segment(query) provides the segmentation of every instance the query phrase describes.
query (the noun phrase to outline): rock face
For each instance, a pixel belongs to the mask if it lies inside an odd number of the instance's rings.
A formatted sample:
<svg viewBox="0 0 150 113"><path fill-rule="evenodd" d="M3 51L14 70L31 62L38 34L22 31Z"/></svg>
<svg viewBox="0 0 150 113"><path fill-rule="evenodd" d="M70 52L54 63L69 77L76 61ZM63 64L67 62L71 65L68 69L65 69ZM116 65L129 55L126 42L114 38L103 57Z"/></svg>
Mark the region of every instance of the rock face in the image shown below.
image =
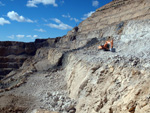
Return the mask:
<svg viewBox="0 0 150 113"><path fill-rule="evenodd" d="M26 96L31 97L32 104L28 99L30 105L21 110L28 113L49 113L53 112L64 113L150 113L150 90L149 86L150 76L150 48L149 44L150 40L150 18L149 14L150 4L150 0L114 0L101 8L97 9L95 13L93 13L91 17L80 23L78 27L73 28L73 30L69 31L67 35L62 37L58 37L54 39L37 40L33 43L28 44L12 42L2 42L0 48L4 52L0 53L2 59L1 64L2 70L7 65L14 68L10 62L22 62L18 69L12 71L0 81L0 111L7 111L8 105L3 99L6 95L11 98L13 94L18 97ZM96 49L99 45L104 44L108 36L113 36L115 52L105 51ZM20 105L16 104L12 109L19 108L24 103L20 103ZM28 51L32 45L35 50ZM9 103L15 104L10 99ZM3 102L6 106L1 106ZM20 58L26 58L23 60Z"/></svg>
<svg viewBox="0 0 150 113"><path fill-rule="evenodd" d="M132 56L125 57L118 53L114 55L110 53L110 54L102 52L96 52L91 50L90 51L77 53L76 55L74 54L70 55L70 59L69 60L71 61L66 68L67 71L66 76L67 81L68 85L68 89L70 93L70 97L71 97L78 100L78 103L76 107L78 113L90 112L91 113L107 112L124 113L132 112L137 113L149 112L150 109L149 104L150 103L149 98L147 101L147 97L149 97L149 94L150 88L148 88L149 84L149 69L144 67L148 59L143 60L138 57ZM105 55L108 58L104 58ZM101 56L102 53L104 56ZM81 56L83 57L78 57ZM76 68L71 68L74 67Z"/></svg>
<svg viewBox="0 0 150 113"><path fill-rule="evenodd" d="M100 8L96 10L97 11L90 16L90 17L83 21L79 24L77 32L76 32L75 28L68 32L67 37L74 36L76 37L76 44L72 46L77 47L82 46L86 44L88 40L97 37L97 38L110 36L122 34L123 28L129 20L145 20L150 18L150 8L149 10L150 5L150 1L148 0L113 0L113 1Z"/></svg>
<svg viewBox="0 0 150 113"><path fill-rule="evenodd" d="M80 34L91 32L93 31L97 31L108 27L121 22L125 22L129 20L138 19L138 20L149 19L150 17L150 8L149 10L150 5L149 0L114 0L114 1L96 10L96 12L92 14L92 16L85 20L86 21L81 22L79 26L79 30L78 30Z"/></svg>
<svg viewBox="0 0 150 113"><path fill-rule="evenodd" d="M0 79L1 79L5 76L10 72L13 70L18 69L20 68L26 59L30 57L35 55L37 49L41 48L42 47L46 47L51 46L49 47L54 47L55 41L55 39L36 39L35 42L28 43L18 42L8 42L10 41L4 42L0 42Z"/></svg>
<svg viewBox="0 0 150 113"><path fill-rule="evenodd" d="M35 43L30 43L14 42L0 42L0 62L1 60L0 65L0 79L2 78L14 69L17 69L22 66L23 62L27 59L28 56L33 56L35 54L36 48L34 44Z"/></svg>

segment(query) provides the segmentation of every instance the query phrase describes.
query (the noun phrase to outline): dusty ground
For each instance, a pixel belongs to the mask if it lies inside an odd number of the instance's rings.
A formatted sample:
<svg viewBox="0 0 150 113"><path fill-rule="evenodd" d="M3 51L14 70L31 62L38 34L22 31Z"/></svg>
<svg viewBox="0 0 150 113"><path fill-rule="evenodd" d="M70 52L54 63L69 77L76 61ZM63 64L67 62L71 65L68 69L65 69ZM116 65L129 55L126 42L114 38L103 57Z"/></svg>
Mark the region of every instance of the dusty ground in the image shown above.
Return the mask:
<svg viewBox="0 0 150 113"><path fill-rule="evenodd" d="M32 97L24 96L16 96L12 94L7 94L9 95L1 95L0 98L0 113L23 113L27 112L30 106L34 103L34 99Z"/></svg>
<svg viewBox="0 0 150 113"><path fill-rule="evenodd" d="M28 108L34 109L35 108L40 108L42 106L41 99L43 98L38 98L43 96L41 95L46 95L48 91L49 92L55 92L59 91L57 90L62 91L60 90L65 91L66 87L66 85L64 81L64 75L62 71L57 71L59 72L41 72L35 73L31 75L27 78L26 83L22 84L20 87L12 89L13 90L1 93L1 97L0 97L2 105L3 103L4 105L4 109L10 106L7 104L10 103L10 105L16 109L20 109L22 107L20 107L21 105L24 109L21 110L23 111L27 111ZM3 106L0 106L2 110L3 110ZM23 99L21 98L22 96L24 97ZM3 95L7 95L8 96L3 96ZM26 99L29 98L30 96L30 99ZM6 112L4 111L3 111L4 113ZM24 106L27 105L29 106ZM35 100L37 101L34 101ZM26 104L27 103L29 104ZM6 106L7 105L9 106Z"/></svg>

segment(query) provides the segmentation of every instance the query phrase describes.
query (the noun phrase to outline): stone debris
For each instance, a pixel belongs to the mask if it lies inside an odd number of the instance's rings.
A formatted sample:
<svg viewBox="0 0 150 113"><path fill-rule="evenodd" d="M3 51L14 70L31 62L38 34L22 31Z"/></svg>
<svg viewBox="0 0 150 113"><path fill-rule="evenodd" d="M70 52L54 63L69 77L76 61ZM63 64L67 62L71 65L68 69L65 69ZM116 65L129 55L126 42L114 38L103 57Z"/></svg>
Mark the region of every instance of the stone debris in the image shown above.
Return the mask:
<svg viewBox="0 0 150 113"><path fill-rule="evenodd" d="M57 111L61 113L65 113L69 112L71 113L75 112L76 101L67 96L68 94L65 92L47 92L46 94L42 94L42 99L40 100L43 105L42 107L41 105L41 108L48 109L48 110Z"/></svg>

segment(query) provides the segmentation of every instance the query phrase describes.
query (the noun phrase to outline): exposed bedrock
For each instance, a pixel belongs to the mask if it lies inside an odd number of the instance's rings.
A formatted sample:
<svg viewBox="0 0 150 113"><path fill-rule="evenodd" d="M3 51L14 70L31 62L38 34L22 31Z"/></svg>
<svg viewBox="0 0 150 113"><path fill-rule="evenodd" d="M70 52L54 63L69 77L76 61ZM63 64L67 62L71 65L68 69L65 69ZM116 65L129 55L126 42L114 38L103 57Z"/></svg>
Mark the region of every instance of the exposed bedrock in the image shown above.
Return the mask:
<svg viewBox="0 0 150 113"><path fill-rule="evenodd" d="M150 78L149 73L149 68L145 68L144 65L147 61L145 60L139 59L135 57L134 58L130 57L122 57L113 55L112 54L110 59L100 57L98 58L94 57L96 56L91 56L94 58L89 59L83 57L89 57L91 53L89 51L85 53L80 53L80 55L70 54L68 67L67 65L66 69L67 73L66 74L66 79L68 88L70 95L70 97L75 99L79 101L78 102L76 109L77 109L77 113L97 113L102 112L102 113L106 112L110 113L114 112L115 113L127 113L133 111L135 111L132 113L138 113L149 112L149 102L150 104L149 97L149 90L150 92L149 83ZM99 55L100 54L95 52L95 54ZM82 58L80 57L78 56L82 56ZM93 62L97 62L96 64Z"/></svg>
<svg viewBox="0 0 150 113"><path fill-rule="evenodd" d="M43 47L51 46L52 48L54 45L54 43L55 39L36 39L35 42L28 43L18 42L12 42L8 41L4 42L0 42L0 79L1 79L6 75L13 70L18 69L19 69L27 58L31 58L30 57L35 55L37 49Z"/></svg>

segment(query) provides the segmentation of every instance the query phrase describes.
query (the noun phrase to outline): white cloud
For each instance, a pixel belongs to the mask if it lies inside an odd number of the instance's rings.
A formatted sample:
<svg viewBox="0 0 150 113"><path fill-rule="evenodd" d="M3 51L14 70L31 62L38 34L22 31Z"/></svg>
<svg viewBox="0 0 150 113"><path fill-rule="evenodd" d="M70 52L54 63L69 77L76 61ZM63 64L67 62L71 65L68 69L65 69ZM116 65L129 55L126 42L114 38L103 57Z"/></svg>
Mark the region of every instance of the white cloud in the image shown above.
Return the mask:
<svg viewBox="0 0 150 113"><path fill-rule="evenodd" d="M71 19L69 20L75 20L73 21L78 22L80 21L76 18L71 17L69 14L67 15L62 15L62 17L67 18Z"/></svg>
<svg viewBox="0 0 150 113"><path fill-rule="evenodd" d="M38 38L40 37L37 35L35 35L31 36L33 35L28 35L25 37L33 39Z"/></svg>
<svg viewBox="0 0 150 113"><path fill-rule="evenodd" d="M92 11L86 14L84 14L84 16L80 19L84 20L92 15L95 11Z"/></svg>
<svg viewBox="0 0 150 113"><path fill-rule="evenodd" d="M96 0L92 2L92 6L97 7L98 7L99 4L100 3Z"/></svg>
<svg viewBox="0 0 150 113"><path fill-rule="evenodd" d="M32 36L30 35L25 36L28 38L32 38Z"/></svg>
<svg viewBox="0 0 150 113"><path fill-rule="evenodd" d="M39 36L37 35L25 35L27 36L20 34L16 35L12 35L8 36L8 38L13 39L15 39L15 37L19 39L26 38L24 37L32 39L39 38Z"/></svg>
<svg viewBox="0 0 150 113"><path fill-rule="evenodd" d="M4 19L5 18L0 18L0 25L9 24L11 23L9 21Z"/></svg>
<svg viewBox="0 0 150 113"><path fill-rule="evenodd" d="M56 18L52 19L53 21L57 23L58 24L52 24L54 23L45 24L48 26L52 28L60 29L63 30L72 29L72 27L66 24L65 24L58 19Z"/></svg>
<svg viewBox="0 0 150 113"><path fill-rule="evenodd" d="M42 32L46 32L46 30L42 29L35 29L35 31Z"/></svg>
<svg viewBox="0 0 150 113"><path fill-rule="evenodd" d="M8 38L13 39L16 37L13 35L10 36L8 36Z"/></svg>
<svg viewBox="0 0 150 113"><path fill-rule="evenodd" d="M41 4L45 5L53 5L55 7L59 6L55 3L55 0L28 0L27 5L25 6L30 7L37 7L37 4L43 3Z"/></svg>
<svg viewBox="0 0 150 113"><path fill-rule="evenodd" d="M7 15L11 20L15 20L19 22L27 22L31 23L35 22L31 20L22 16L19 16L17 12L11 11L12 12L8 12Z"/></svg>
<svg viewBox="0 0 150 113"><path fill-rule="evenodd" d="M66 18L70 18L72 17L68 14L66 15L62 15L62 17Z"/></svg>
<svg viewBox="0 0 150 113"><path fill-rule="evenodd" d="M33 35L33 38L38 38L38 35Z"/></svg>
<svg viewBox="0 0 150 113"><path fill-rule="evenodd" d="M3 4L0 0L0 6L5 6L5 4Z"/></svg>
<svg viewBox="0 0 150 113"><path fill-rule="evenodd" d="M19 39L26 37L24 36L26 35L21 35L19 34L15 36Z"/></svg>
<svg viewBox="0 0 150 113"><path fill-rule="evenodd" d="M46 25L52 28L60 29L63 30L72 29L72 27L68 25L63 23L58 25L50 23L51 24L48 24Z"/></svg>
<svg viewBox="0 0 150 113"><path fill-rule="evenodd" d="M75 22L79 22L79 20L75 18L70 18L70 20L74 20Z"/></svg>
<svg viewBox="0 0 150 113"><path fill-rule="evenodd" d="M56 18L52 18L54 19L50 19L59 24L63 23L58 19Z"/></svg>

